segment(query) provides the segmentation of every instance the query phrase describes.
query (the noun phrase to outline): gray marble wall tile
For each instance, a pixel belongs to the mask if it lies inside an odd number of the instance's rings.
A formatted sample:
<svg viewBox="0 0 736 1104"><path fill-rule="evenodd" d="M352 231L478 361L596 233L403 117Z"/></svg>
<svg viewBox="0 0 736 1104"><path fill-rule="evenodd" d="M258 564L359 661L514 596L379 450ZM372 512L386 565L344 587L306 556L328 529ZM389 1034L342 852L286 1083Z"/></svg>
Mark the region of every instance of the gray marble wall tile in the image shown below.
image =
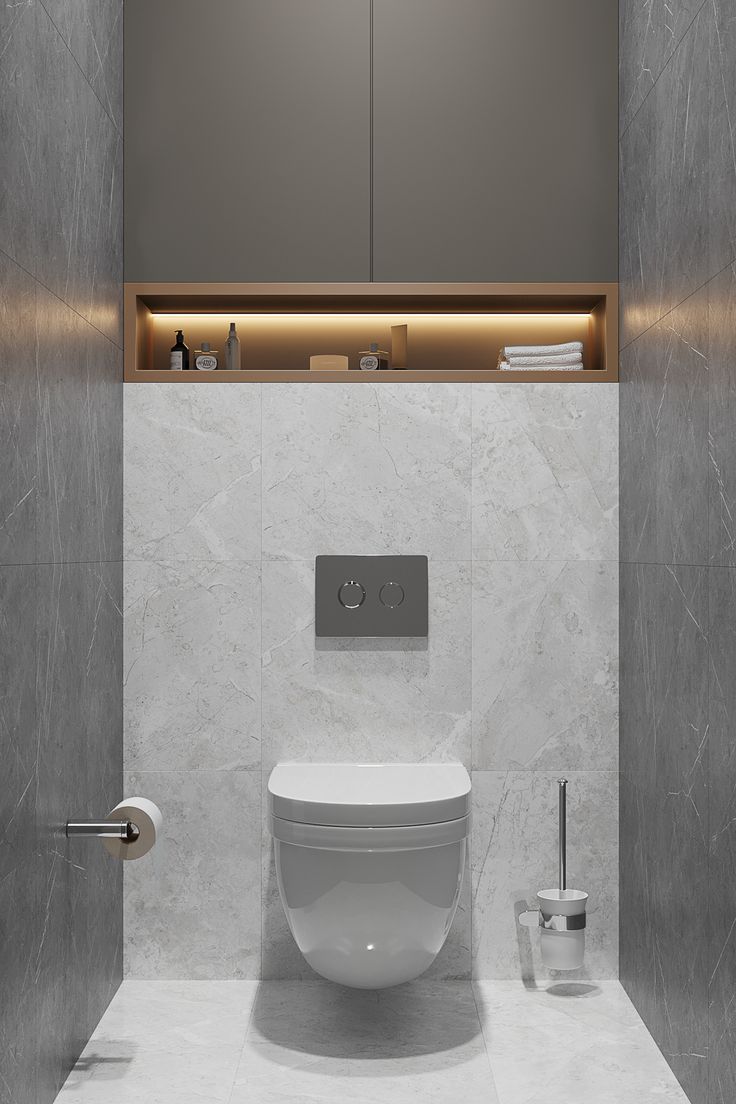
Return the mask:
<svg viewBox="0 0 736 1104"><path fill-rule="evenodd" d="M118 128L122 132L123 39L123 0L40 0L84 73L106 111Z"/></svg>
<svg viewBox="0 0 736 1104"><path fill-rule="evenodd" d="M130 770L261 770L261 593L259 565L240 562L221 563L192 560L185 562L153 563L128 561L125 566L125 718L126 768Z"/></svg>
<svg viewBox="0 0 736 1104"><path fill-rule="evenodd" d="M472 891L473 975L479 978L542 978L549 975L541 963L537 932L517 924L516 913L536 904L536 891L557 885L557 771L473 771ZM586 961L580 975L595 978L616 978L618 967L618 775L614 772L568 772L568 886L585 890L590 895L586 936Z"/></svg>
<svg viewBox="0 0 736 1104"><path fill-rule="evenodd" d="M37 296L36 373L38 408L36 427L36 446L38 469L36 556L38 562L117 560L122 558L123 465L122 402L122 351L57 298L39 285Z"/></svg>
<svg viewBox="0 0 736 1104"><path fill-rule="evenodd" d="M267 768L284 759L363 761L401 761L470 760L470 573L469 564L430 562L429 634L427 643L415 641L314 642L314 563L263 562L263 764Z"/></svg>
<svg viewBox="0 0 736 1104"><path fill-rule="evenodd" d="M33 966L38 999L37 1068L39 1101L52 1099L118 985L122 971L122 874L119 865L100 852L98 843L64 837L66 819L103 816L121 796L122 728L121 564L56 564L37 568L37 622L35 695L38 715L35 751L37 756L36 820L39 936Z"/></svg>
<svg viewBox="0 0 736 1104"><path fill-rule="evenodd" d="M736 256L736 144L733 123L736 112L736 31L733 8L729 0L708 0L706 6L711 24L711 41L708 78L710 96L709 129L709 203L708 208L709 274L715 274Z"/></svg>
<svg viewBox="0 0 736 1104"><path fill-rule="evenodd" d="M654 786L646 779L621 776L620 819L621 980L648 1028L694 1104L707 1100L708 1018L707 946L708 858L702 820L707 818L707 807L698 808L681 795L669 792L665 780Z"/></svg>
<svg viewBox="0 0 736 1104"><path fill-rule="evenodd" d="M736 1014L734 1010L734 978L736 974L736 881L733 874L736 869L736 743L733 735L736 721L736 571L732 568L711 568L709 572L710 645L709 714L709 809L708 960L707 964L710 1041L709 1099L712 1104L727 1104L736 1098Z"/></svg>
<svg viewBox="0 0 736 1104"><path fill-rule="evenodd" d="M660 76L698 12L707 0L644 0L644 2L627 2L620 4L619 50L620 104L620 129L625 130Z"/></svg>
<svg viewBox="0 0 736 1104"><path fill-rule="evenodd" d="M2 380L0 384L0 437L3 442L3 477L0 483L0 563L33 563L35 559L35 539L38 475L36 448L37 389L36 378L36 282L0 251L0 364L2 368Z"/></svg>
<svg viewBox="0 0 736 1104"><path fill-rule="evenodd" d="M616 385L594 384L496 384L494 386L473 385L473 557L486 560L595 559L617 560L618 478L617 468L618 398Z"/></svg>
<svg viewBox="0 0 736 1104"><path fill-rule="evenodd" d="M709 92L707 76L710 70L712 35L710 3L701 9L620 142L620 219L621 345L627 344L704 283L715 270L708 246L708 228L702 213L708 210ZM727 243L722 241L720 268L731 259Z"/></svg>
<svg viewBox="0 0 736 1104"><path fill-rule="evenodd" d="M158 385L125 388L126 433L125 440L125 558L161 560L261 560L261 387L250 384L246 387L210 383L204 388L196 384Z"/></svg>
<svg viewBox="0 0 736 1104"><path fill-rule="evenodd" d="M622 351L620 478L622 502L627 504L621 518L620 559L635 562L700 564L707 561L709 492L708 393L710 374L708 323L708 284L678 306Z"/></svg>
<svg viewBox="0 0 736 1104"><path fill-rule="evenodd" d="M614 563L562 562L540 563L473 563L473 764L476 769L615 770L618 764L618 569Z"/></svg>
<svg viewBox="0 0 736 1104"><path fill-rule="evenodd" d="M451 385L362 384L357 388L348 384L271 385L263 389L263 555L266 560L309 560L318 554L425 553L438 560L470 559L470 388Z"/></svg>
<svg viewBox="0 0 736 1104"><path fill-rule="evenodd" d="M36 1104L36 1062L37 994L35 986L35 957L38 945L38 926L40 892L38 854L35 836L35 811L37 780L35 675L36 640L34 631L37 588L37 570L32 566L0 567L0 736L0 756L4 767L0 792L0 971L5 996L0 1018L0 1098L16 1104ZM25 1031L18 1031L19 1022L28 1026Z"/></svg>
<svg viewBox="0 0 736 1104"><path fill-rule="evenodd" d="M0 183L0 248L102 332L121 344L122 214L122 139L41 2L5 6L0 24L0 130L5 138L3 162L6 170ZM53 166L55 185L49 186L49 166Z"/></svg>
<svg viewBox="0 0 736 1104"><path fill-rule="evenodd" d="M620 648L621 652L620 735L621 771L656 793L663 787L701 813L707 805L705 767L708 738L708 581L706 568L621 564Z"/></svg>
<svg viewBox="0 0 736 1104"><path fill-rule="evenodd" d="M730 266L708 284L708 448L709 470L708 496L709 546L708 561L716 565L736 566L736 441L733 430L736 417L736 377L733 370L733 335L736 322L736 268Z"/></svg>
<svg viewBox="0 0 736 1104"><path fill-rule="evenodd" d="M259 977L261 962L261 781L260 772L234 771L196 771L192 772L130 772L125 775L125 792L145 794L159 805L165 818L162 835L155 848L143 859L125 864L125 974L140 978L238 979Z"/></svg>

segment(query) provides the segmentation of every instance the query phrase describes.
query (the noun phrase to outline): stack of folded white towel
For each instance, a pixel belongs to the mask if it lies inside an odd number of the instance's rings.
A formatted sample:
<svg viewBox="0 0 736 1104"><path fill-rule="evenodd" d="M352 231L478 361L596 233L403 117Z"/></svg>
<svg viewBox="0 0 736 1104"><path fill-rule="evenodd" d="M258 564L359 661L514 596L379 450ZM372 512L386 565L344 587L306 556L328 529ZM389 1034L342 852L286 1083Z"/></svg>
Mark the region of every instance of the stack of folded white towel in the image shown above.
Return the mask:
<svg viewBox="0 0 736 1104"><path fill-rule="evenodd" d="M505 346L499 352L498 369L523 371L536 370L551 370L574 371L583 369L582 353L583 349L582 342L576 341L556 345L538 346Z"/></svg>

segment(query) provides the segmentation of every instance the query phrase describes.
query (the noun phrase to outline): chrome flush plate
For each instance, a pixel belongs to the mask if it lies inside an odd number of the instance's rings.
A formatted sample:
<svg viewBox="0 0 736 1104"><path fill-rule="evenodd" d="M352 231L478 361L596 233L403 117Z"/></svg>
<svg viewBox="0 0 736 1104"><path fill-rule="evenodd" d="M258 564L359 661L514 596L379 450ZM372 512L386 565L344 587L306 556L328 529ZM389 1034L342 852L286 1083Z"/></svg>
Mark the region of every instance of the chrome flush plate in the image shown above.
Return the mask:
<svg viewBox="0 0 736 1104"><path fill-rule="evenodd" d="M396 555L392 556L317 556L315 563L315 632L317 637L426 637L428 633L428 561L425 555Z"/></svg>

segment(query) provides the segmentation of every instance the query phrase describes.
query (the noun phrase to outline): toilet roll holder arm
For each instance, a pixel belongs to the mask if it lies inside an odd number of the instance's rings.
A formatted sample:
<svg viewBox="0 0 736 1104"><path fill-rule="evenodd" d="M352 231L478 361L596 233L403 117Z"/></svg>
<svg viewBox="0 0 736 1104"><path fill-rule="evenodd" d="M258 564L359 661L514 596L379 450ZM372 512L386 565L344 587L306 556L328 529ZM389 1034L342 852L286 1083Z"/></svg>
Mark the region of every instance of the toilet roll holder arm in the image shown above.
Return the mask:
<svg viewBox="0 0 736 1104"><path fill-rule="evenodd" d="M76 837L113 838L134 842L140 837L140 831L137 825L129 819L119 821L67 821L66 826L66 837Z"/></svg>

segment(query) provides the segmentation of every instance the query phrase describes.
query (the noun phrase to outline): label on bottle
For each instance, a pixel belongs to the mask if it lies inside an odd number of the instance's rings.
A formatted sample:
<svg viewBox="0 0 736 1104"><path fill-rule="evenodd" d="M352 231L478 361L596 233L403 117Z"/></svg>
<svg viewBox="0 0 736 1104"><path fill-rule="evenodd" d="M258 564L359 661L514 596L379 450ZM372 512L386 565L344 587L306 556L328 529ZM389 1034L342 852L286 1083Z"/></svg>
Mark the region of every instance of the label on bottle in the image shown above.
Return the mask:
<svg viewBox="0 0 736 1104"><path fill-rule="evenodd" d="M176 351L172 350L170 354L170 370L177 371L183 370L183 351Z"/></svg>
<svg viewBox="0 0 736 1104"><path fill-rule="evenodd" d="M199 370L211 371L217 369L217 358L209 354L202 354L196 357L195 362L196 368Z"/></svg>
<svg viewBox="0 0 736 1104"><path fill-rule="evenodd" d="M376 356L371 354L361 358L359 362L360 370L378 370L379 362L379 358Z"/></svg>

